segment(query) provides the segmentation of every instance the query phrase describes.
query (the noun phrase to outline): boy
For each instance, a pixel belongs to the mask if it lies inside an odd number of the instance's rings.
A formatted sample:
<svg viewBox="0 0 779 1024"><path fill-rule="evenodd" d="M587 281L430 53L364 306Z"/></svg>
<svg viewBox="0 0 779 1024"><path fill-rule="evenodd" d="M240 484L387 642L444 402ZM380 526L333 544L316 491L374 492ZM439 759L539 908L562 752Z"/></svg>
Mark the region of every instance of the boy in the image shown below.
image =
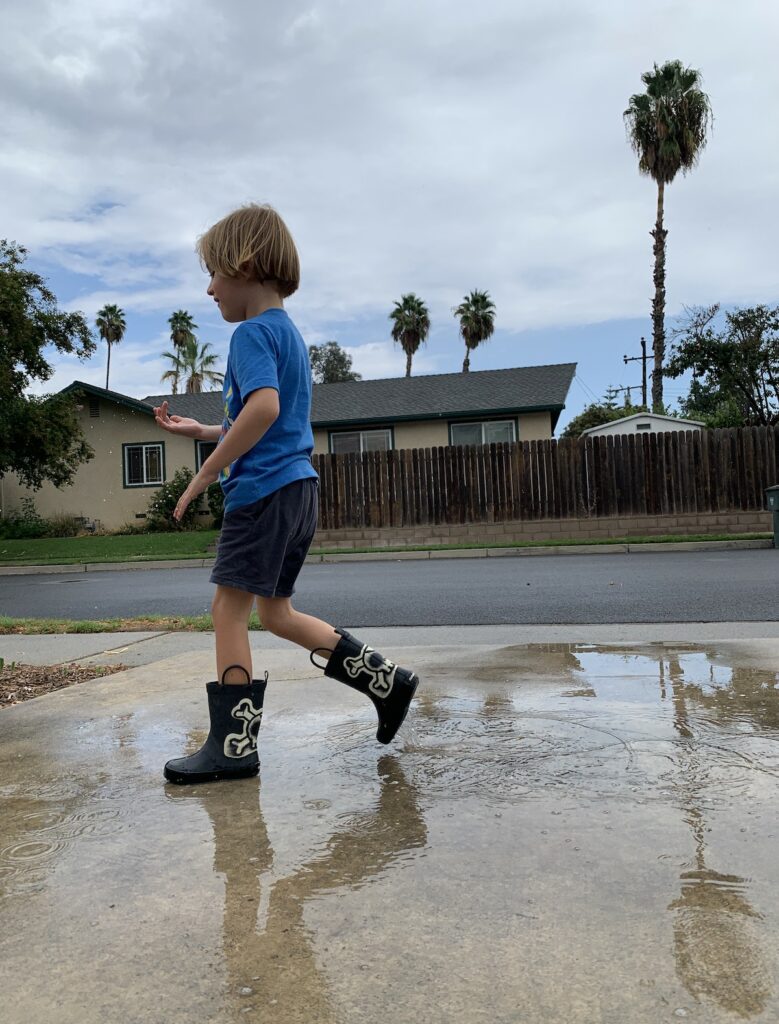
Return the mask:
<svg viewBox="0 0 779 1024"><path fill-rule="evenodd" d="M259 769L257 741L267 680L253 680L247 622L255 601L264 628L299 645L326 660L323 673L362 692L372 700L379 715L377 740L388 744L401 726L419 681L415 674L390 662L345 631L292 609L290 598L316 529L318 506L318 478L311 462L313 436L310 425L311 373L306 345L282 305L299 286L299 261L295 244L284 222L271 207L251 204L228 215L198 240L197 251L210 277L209 291L226 322L239 324L231 338L223 390L224 420L221 426L206 426L192 419L169 415L167 401L154 410L156 422L170 433L219 443L179 500L173 516L179 521L190 503L219 478L225 497L224 519L211 580L217 587L212 606L218 681L206 683L211 727L205 744L196 754L168 761L163 772L169 781L183 784L254 775Z"/></svg>

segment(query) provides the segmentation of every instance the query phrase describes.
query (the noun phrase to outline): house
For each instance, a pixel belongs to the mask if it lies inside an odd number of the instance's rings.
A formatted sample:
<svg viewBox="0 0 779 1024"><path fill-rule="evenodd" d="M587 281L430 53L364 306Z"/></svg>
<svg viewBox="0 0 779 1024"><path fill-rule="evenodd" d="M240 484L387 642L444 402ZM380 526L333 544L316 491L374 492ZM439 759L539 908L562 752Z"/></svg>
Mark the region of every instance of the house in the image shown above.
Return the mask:
<svg viewBox="0 0 779 1024"><path fill-rule="evenodd" d="M704 422L646 412L635 414L584 430L580 436L584 437L603 436L619 434L699 430L705 427Z"/></svg>
<svg viewBox="0 0 779 1024"><path fill-rule="evenodd" d="M571 363L552 365L313 385L312 422L316 453L366 451L552 438L577 366ZM168 399L171 412L213 424L223 421L222 392L176 395L152 395L139 400L120 393L77 381L63 390L81 395L80 416L83 431L96 456L78 469L73 485L59 490L49 483L31 493L11 475L1 482L0 504L4 510L18 507L22 497L32 493L38 512L45 517L56 512L80 515L110 530L144 519L151 494L184 465L196 471L216 445L175 436L160 429L153 419L153 407Z"/></svg>

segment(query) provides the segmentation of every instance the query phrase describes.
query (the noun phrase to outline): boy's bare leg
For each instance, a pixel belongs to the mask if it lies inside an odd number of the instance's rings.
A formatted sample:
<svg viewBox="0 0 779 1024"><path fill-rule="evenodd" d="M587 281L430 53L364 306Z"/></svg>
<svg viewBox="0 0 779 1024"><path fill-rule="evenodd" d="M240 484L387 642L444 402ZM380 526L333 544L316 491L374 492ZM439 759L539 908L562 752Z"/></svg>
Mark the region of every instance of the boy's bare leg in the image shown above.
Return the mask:
<svg viewBox="0 0 779 1024"><path fill-rule="evenodd" d="M215 635L216 648L217 678L222 681L222 675L229 666L239 665L245 668L252 679L252 661L249 640L248 623L254 599L252 594L234 588L217 585L212 604L212 613ZM246 685L247 676L240 669L232 669L225 678L224 682Z"/></svg>
<svg viewBox="0 0 779 1024"><path fill-rule="evenodd" d="M299 645L311 652L318 648L333 651L338 644L340 637L331 625L315 617L296 611L292 606L289 598L276 597L272 598L257 597L258 615L264 627L274 634Z"/></svg>

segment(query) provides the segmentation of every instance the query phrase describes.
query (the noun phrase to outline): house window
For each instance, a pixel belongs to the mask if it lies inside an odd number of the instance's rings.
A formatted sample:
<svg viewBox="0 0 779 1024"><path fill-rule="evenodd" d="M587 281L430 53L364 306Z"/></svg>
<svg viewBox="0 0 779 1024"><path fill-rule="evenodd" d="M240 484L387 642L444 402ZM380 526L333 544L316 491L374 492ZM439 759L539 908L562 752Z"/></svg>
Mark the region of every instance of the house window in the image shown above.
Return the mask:
<svg viewBox="0 0 779 1024"><path fill-rule="evenodd" d="M335 454L354 453L391 450L393 446L392 439L392 432L390 428L383 428L379 429L335 432L330 432L330 451Z"/></svg>
<svg viewBox="0 0 779 1024"><path fill-rule="evenodd" d="M164 482L164 447L162 443L152 443L150 444L128 444L123 446L124 487L157 485Z"/></svg>
<svg viewBox="0 0 779 1024"><path fill-rule="evenodd" d="M489 421L450 424L450 444L454 446L473 445L479 445L502 442L514 442L516 438L516 425L514 420L495 420Z"/></svg>
<svg viewBox="0 0 779 1024"><path fill-rule="evenodd" d="M217 442L195 441L196 454L195 460L196 466L196 472L199 471L205 461L213 452L217 446Z"/></svg>
<svg viewBox="0 0 779 1024"><path fill-rule="evenodd" d="M651 431L651 423L647 422L642 423L636 423L636 431Z"/></svg>
<svg viewBox="0 0 779 1024"><path fill-rule="evenodd" d="M89 414L90 418L99 418L100 414L100 410L99 399L95 396L89 396Z"/></svg>

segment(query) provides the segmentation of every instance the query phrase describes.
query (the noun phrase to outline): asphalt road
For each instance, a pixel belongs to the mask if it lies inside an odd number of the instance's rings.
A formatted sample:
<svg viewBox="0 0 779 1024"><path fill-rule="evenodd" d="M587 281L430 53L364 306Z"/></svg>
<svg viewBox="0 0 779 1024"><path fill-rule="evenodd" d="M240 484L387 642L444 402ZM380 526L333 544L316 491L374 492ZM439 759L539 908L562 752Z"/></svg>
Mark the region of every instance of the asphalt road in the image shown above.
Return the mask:
<svg viewBox="0 0 779 1024"><path fill-rule="evenodd" d="M298 583L295 607L333 622L357 626L762 621L779 620L779 550L567 556L316 564L305 567ZM213 590L206 568L0 577L0 615L22 616L91 619L158 614L199 614L209 610Z"/></svg>

